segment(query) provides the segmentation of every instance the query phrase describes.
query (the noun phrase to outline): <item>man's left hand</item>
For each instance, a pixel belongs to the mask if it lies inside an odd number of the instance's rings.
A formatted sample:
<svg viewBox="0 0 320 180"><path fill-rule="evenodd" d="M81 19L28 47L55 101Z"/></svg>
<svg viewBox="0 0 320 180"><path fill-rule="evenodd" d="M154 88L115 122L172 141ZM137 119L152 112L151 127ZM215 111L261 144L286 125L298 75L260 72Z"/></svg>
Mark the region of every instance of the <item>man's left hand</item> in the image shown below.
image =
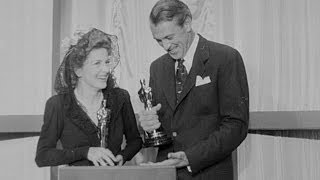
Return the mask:
<svg viewBox="0 0 320 180"><path fill-rule="evenodd" d="M168 166L174 166L178 168L187 166L189 163L187 158L185 152L181 151L177 152L171 153L168 153L168 159L161 162L153 163L144 163L140 165L145 165Z"/></svg>

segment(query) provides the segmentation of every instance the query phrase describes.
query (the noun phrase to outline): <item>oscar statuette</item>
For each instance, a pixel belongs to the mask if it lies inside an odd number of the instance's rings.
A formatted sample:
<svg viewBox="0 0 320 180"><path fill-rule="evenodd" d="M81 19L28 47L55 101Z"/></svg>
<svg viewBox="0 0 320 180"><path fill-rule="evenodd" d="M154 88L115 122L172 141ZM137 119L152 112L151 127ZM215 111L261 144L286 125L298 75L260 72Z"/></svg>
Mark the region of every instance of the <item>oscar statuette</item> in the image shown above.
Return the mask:
<svg viewBox="0 0 320 180"><path fill-rule="evenodd" d="M107 148L108 144L107 146L108 129L108 126L110 122L111 112L111 110L107 108L106 107L106 100L104 99L102 103L102 107L98 110L97 114L98 124L99 131L100 143L100 147Z"/></svg>
<svg viewBox="0 0 320 180"><path fill-rule="evenodd" d="M165 134L162 127L160 126L159 128L150 132L144 131L144 144L142 144L146 147L155 147L167 144L170 144L172 141L172 139ZM141 102L144 103L144 108L148 111L149 109L150 111L153 106L152 105L152 91L151 87L146 86L145 80L142 81L140 80L141 87L139 91L138 92L139 97Z"/></svg>

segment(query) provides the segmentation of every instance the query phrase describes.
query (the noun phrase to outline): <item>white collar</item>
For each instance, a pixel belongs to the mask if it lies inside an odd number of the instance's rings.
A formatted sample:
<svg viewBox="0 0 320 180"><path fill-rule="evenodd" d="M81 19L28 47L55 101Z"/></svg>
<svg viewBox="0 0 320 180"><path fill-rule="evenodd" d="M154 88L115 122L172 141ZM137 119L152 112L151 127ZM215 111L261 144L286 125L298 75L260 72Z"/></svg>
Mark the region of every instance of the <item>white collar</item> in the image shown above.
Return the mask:
<svg viewBox="0 0 320 180"><path fill-rule="evenodd" d="M195 36L184 58L183 57L184 61L184 64L188 73L189 73L192 66L193 60L196 50L199 40L199 35L197 34L195 34ZM176 62L175 67L177 67L177 63Z"/></svg>

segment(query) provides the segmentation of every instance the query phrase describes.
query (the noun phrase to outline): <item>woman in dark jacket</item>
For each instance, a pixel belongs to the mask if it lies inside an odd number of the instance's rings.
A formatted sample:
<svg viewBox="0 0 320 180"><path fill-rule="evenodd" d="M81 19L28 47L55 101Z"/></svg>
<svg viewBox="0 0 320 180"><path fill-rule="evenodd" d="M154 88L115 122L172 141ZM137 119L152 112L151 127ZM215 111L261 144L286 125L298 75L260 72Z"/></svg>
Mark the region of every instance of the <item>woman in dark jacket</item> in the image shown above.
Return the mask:
<svg viewBox="0 0 320 180"><path fill-rule="evenodd" d="M141 148L142 142L141 138L137 129L136 121L129 95L127 91L116 87L112 72L119 62L119 54L116 36L107 34L97 29L92 29L88 33L82 34L78 34L79 39L76 44L70 46L58 70L55 83L55 89L58 94L53 96L46 102L44 117L44 121L38 143L35 161L39 167L46 166L54 166L66 164L77 166L106 166L123 165L124 162L131 159ZM121 146L124 134L125 135L126 145L122 150ZM57 148L57 142L60 140L62 148Z"/></svg>

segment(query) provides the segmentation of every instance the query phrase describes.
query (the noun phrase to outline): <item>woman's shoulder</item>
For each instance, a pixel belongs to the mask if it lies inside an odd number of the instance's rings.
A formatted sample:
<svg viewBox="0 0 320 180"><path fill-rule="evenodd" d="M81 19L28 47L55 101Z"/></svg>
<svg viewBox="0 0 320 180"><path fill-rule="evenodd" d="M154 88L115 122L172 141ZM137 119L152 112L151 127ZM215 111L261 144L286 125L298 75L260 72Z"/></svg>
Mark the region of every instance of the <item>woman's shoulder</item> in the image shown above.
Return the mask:
<svg viewBox="0 0 320 180"><path fill-rule="evenodd" d="M125 101L126 100L130 98L129 92L127 90L117 87L115 89L114 87L111 91L111 96L116 99L119 100Z"/></svg>
<svg viewBox="0 0 320 180"><path fill-rule="evenodd" d="M59 94L55 95L54 95L49 98L46 103L46 104L53 105L58 104L61 100L61 95Z"/></svg>
<svg viewBox="0 0 320 180"><path fill-rule="evenodd" d="M129 95L128 91L119 87L115 87L117 88L113 88L111 91L111 94L121 96L129 96Z"/></svg>
<svg viewBox="0 0 320 180"><path fill-rule="evenodd" d="M71 95L65 94L57 94L52 96L47 100L46 105L47 106L62 106L68 98Z"/></svg>
<svg viewBox="0 0 320 180"><path fill-rule="evenodd" d="M125 96L129 96L129 92L127 90L117 87L119 88L115 88L115 89L120 95Z"/></svg>

